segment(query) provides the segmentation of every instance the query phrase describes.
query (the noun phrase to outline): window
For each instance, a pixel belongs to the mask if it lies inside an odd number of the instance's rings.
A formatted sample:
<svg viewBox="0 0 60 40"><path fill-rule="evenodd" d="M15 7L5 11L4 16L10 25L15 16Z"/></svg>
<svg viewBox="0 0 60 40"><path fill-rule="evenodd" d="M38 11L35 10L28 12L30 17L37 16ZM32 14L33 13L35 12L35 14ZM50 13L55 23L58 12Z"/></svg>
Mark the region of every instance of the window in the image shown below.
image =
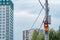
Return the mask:
<svg viewBox="0 0 60 40"><path fill-rule="evenodd" d="M8 1L10 0L5 0Z"/></svg>
<svg viewBox="0 0 60 40"><path fill-rule="evenodd" d="M5 11L2 12L5 13Z"/></svg>
<svg viewBox="0 0 60 40"><path fill-rule="evenodd" d="M5 15L4 13L3 15Z"/></svg>
<svg viewBox="0 0 60 40"><path fill-rule="evenodd" d="M0 15L1 15L1 14L0 13Z"/></svg>
<svg viewBox="0 0 60 40"><path fill-rule="evenodd" d="M5 7L8 9L9 9L9 7Z"/></svg>
<svg viewBox="0 0 60 40"><path fill-rule="evenodd" d="M1 11L1 7L0 9Z"/></svg>
<svg viewBox="0 0 60 40"><path fill-rule="evenodd" d="M2 26L5 27L5 25Z"/></svg>
<svg viewBox="0 0 60 40"><path fill-rule="evenodd" d="M0 20L1 22L1 18Z"/></svg>
<svg viewBox="0 0 60 40"><path fill-rule="evenodd" d="M2 20L5 21L5 19Z"/></svg>
<svg viewBox="0 0 60 40"><path fill-rule="evenodd" d="M1 19L1 15L0 17Z"/></svg>
<svg viewBox="0 0 60 40"><path fill-rule="evenodd" d="M2 23L5 24L5 22Z"/></svg>
<svg viewBox="0 0 60 40"><path fill-rule="evenodd" d="M7 3L8 5L8 2Z"/></svg>
<svg viewBox="0 0 60 40"><path fill-rule="evenodd" d="M30 39L25 39L28 40Z"/></svg>
<svg viewBox="0 0 60 40"><path fill-rule="evenodd" d="M4 15L3 18L5 18Z"/></svg>
<svg viewBox="0 0 60 40"><path fill-rule="evenodd" d="M2 29L5 30L5 28Z"/></svg>
<svg viewBox="0 0 60 40"><path fill-rule="evenodd" d="M3 33L5 32L4 30Z"/></svg>
<svg viewBox="0 0 60 40"><path fill-rule="evenodd" d="M4 1L6 0L2 0Z"/></svg>
<svg viewBox="0 0 60 40"><path fill-rule="evenodd" d="M1 5L1 1L0 3Z"/></svg>
<svg viewBox="0 0 60 40"><path fill-rule="evenodd" d="M4 33L3 35L5 35Z"/></svg>
<svg viewBox="0 0 60 40"><path fill-rule="evenodd" d="M1 36L0 38L1 40Z"/></svg>
<svg viewBox="0 0 60 40"><path fill-rule="evenodd" d="M6 10L7 13L9 13L9 10Z"/></svg>
<svg viewBox="0 0 60 40"><path fill-rule="evenodd" d="M2 9L5 10L5 8Z"/></svg>
<svg viewBox="0 0 60 40"><path fill-rule="evenodd" d="M5 4L5 2L2 3Z"/></svg>
<svg viewBox="0 0 60 40"><path fill-rule="evenodd" d="M2 12L0 8L0 14Z"/></svg>
<svg viewBox="0 0 60 40"><path fill-rule="evenodd" d="M0 23L1 25L1 21Z"/></svg>
<svg viewBox="0 0 60 40"><path fill-rule="evenodd" d="M4 36L3 39L5 38Z"/></svg>
<svg viewBox="0 0 60 40"><path fill-rule="evenodd" d="M1 31L1 27L0 29Z"/></svg>
<svg viewBox="0 0 60 40"><path fill-rule="evenodd" d="M3 0L0 0L1 1Z"/></svg>

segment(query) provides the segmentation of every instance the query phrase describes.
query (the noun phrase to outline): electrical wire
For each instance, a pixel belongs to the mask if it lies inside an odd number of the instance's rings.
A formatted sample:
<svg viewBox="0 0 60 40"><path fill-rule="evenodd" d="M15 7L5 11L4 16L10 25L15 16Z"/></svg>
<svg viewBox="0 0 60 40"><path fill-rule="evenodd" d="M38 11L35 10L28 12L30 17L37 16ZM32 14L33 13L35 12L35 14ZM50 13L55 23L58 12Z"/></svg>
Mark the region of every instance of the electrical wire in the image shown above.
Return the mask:
<svg viewBox="0 0 60 40"><path fill-rule="evenodd" d="M39 13L32 26L31 25L31 30L37 21L43 9L42 7Z"/></svg>
<svg viewBox="0 0 60 40"><path fill-rule="evenodd" d="M42 7L37 17L31 27L31 30L37 21L43 9L45 9L40 0L38 0L40 4Z"/></svg>
<svg viewBox="0 0 60 40"><path fill-rule="evenodd" d="M45 9L40 0L38 0L43 9Z"/></svg>
<svg viewBox="0 0 60 40"><path fill-rule="evenodd" d="M39 29L39 36L40 34L40 30L43 24L43 22L45 18L46 17L44 17Z"/></svg>

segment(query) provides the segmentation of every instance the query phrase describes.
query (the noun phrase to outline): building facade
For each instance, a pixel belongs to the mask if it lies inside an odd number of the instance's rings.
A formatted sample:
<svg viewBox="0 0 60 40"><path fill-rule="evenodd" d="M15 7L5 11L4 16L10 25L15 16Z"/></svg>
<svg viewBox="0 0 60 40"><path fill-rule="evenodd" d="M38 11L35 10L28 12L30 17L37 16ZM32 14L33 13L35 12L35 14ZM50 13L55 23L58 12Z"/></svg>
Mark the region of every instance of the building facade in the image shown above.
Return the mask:
<svg viewBox="0 0 60 40"><path fill-rule="evenodd" d="M32 29L28 30L24 30L23 33L23 40L31 40L34 30L39 30L37 29Z"/></svg>
<svg viewBox="0 0 60 40"><path fill-rule="evenodd" d="M13 40L13 13L14 7L12 6L14 6L12 1L10 0L0 0L0 40Z"/></svg>

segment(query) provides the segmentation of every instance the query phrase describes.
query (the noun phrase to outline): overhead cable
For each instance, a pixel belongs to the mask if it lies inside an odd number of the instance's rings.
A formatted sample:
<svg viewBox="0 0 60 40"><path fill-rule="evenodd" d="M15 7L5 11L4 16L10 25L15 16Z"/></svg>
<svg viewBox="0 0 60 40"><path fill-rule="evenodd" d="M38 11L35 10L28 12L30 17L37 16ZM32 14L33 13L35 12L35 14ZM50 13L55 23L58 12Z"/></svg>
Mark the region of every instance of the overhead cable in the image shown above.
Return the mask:
<svg viewBox="0 0 60 40"><path fill-rule="evenodd" d="M31 25L31 30L37 21L43 9L42 7L39 13L32 26Z"/></svg>

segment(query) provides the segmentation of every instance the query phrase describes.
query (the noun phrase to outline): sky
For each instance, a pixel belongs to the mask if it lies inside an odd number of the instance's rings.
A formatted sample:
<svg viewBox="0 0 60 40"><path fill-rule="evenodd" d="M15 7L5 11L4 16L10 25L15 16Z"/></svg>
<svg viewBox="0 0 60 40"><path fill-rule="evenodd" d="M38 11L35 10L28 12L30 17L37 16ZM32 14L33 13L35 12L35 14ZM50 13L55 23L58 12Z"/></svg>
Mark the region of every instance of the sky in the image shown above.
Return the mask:
<svg viewBox="0 0 60 40"><path fill-rule="evenodd" d="M14 4L14 40L23 40L23 30L27 30L30 29L34 21L38 15L42 7L41 6L38 1L39 0L12 0ZM51 16L51 25L50 23L49 28L53 28L54 30L58 30L60 23L60 0L48 0L49 2L49 13ZM45 11L43 10L39 18L35 24L33 28L39 28L43 19L45 15ZM46 0L41 0L41 1L44 6L45 1ZM42 27L43 27L43 26L42 25Z"/></svg>

